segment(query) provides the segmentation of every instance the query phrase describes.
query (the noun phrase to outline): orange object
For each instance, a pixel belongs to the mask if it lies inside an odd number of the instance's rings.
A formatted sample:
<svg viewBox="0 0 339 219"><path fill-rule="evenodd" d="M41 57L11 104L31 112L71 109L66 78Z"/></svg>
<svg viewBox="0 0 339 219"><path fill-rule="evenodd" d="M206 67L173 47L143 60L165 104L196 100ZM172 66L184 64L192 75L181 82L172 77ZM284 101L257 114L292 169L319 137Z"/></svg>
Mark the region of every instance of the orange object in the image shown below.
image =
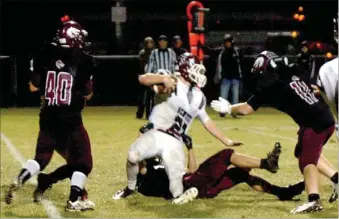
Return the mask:
<svg viewBox="0 0 339 219"><path fill-rule="evenodd" d="M301 5L298 9L299 12L303 12L304 9Z"/></svg>
<svg viewBox="0 0 339 219"><path fill-rule="evenodd" d="M291 34L292 38L296 38L298 35L299 34L295 31L294 30Z"/></svg>
<svg viewBox="0 0 339 219"><path fill-rule="evenodd" d="M326 55L327 58L330 59L333 57L332 53L331 52L327 52Z"/></svg>
<svg viewBox="0 0 339 219"><path fill-rule="evenodd" d="M316 43L316 47L319 49L321 49L322 46L321 43L317 42L319 43Z"/></svg>
<svg viewBox="0 0 339 219"><path fill-rule="evenodd" d="M299 15L298 19L300 22L304 20L305 18L305 16L303 15Z"/></svg>
<svg viewBox="0 0 339 219"><path fill-rule="evenodd" d="M293 18L296 20L298 20L299 16L299 14L295 13L297 14L294 14Z"/></svg>

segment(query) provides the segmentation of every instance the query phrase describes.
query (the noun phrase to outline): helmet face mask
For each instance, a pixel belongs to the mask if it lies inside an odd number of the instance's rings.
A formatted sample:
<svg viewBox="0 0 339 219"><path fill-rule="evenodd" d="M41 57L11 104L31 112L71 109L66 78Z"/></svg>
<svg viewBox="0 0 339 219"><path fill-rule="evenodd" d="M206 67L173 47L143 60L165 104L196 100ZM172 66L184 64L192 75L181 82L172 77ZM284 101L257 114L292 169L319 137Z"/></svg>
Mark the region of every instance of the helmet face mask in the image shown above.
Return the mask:
<svg viewBox="0 0 339 219"><path fill-rule="evenodd" d="M197 57L190 53L186 52L180 56L178 65L180 74L184 79L192 84L193 84L200 88L204 87L206 85L207 79L205 75L206 69L200 62L200 61Z"/></svg>

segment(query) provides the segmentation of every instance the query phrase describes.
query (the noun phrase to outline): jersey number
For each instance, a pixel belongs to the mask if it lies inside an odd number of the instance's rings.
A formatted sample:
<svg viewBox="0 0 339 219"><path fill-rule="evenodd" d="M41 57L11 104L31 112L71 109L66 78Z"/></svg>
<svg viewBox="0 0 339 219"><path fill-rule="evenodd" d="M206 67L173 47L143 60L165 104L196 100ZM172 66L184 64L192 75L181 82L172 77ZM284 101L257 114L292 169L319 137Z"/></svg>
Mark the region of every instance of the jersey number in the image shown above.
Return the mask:
<svg viewBox="0 0 339 219"><path fill-rule="evenodd" d="M63 105L69 105L71 104L71 100L72 92L71 94L73 83L73 76L70 74L66 72L61 72L57 75L55 71L48 71L46 81L45 95L45 99L48 101L48 105L51 106L58 105L56 106Z"/></svg>
<svg viewBox="0 0 339 219"><path fill-rule="evenodd" d="M311 105L319 101L318 100L315 96L314 93L312 93L308 86L302 81L294 81L290 83L290 86L297 94L299 96L309 104Z"/></svg>
<svg viewBox="0 0 339 219"><path fill-rule="evenodd" d="M184 109L180 108L178 110L178 114L180 114L175 117L174 123L169 129L169 131L173 131L176 134L180 134L180 135L184 134L188 126L186 121L190 121L192 118Z"/></svg>

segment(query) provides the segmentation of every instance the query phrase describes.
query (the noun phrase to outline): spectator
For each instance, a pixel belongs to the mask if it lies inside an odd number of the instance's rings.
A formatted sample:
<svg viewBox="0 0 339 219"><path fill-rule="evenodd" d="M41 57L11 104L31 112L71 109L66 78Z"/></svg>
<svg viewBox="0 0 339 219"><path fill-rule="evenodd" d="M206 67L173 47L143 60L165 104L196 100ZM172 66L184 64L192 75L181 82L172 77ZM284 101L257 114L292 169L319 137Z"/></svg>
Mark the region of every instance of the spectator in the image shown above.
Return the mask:
<svg viewBox="0 0 339 219"><path fill-rule="evenodd" d="M184 53L188 51L187 50L183 48L182 47L183 42L182 41L180 36L178 35L177 35L173 37L172 43L173 45L172 50L175 52L177 59Z"/></svg>
<svg viewBox="0 0 339 219"><path fill-rule="evenodd" d="M235 104L239 102L239 94L241 74L242 74L240 56L238 48L234 47L234 40L232 35L226 34L224 37L224 48L220 53L218 57L217 64L217 68L214 80L215 80L215 83L220 83L220 96L225 99L228 99L228 95L231 88L232 90L232 104ZM224 114L220 114L221 118L225 116Z"/></svg>
<svg viewBox="0 0 339 219"><path fill-rule="evenodd" d="M153 50L150 56L150 58L148 64L147 72L150 73L157 73L163 72L165 71L170 73L168 74L173 74L175 70L176 61L177 61L176 55L174 51L170 48L168 48L168 40L166 36L165 35L161 35L158 39L159 48ZM167 95L163 94L158 94L160 95L155 95L155 97L154 101L155 105L160 103L166 100L167 99Z"/></svg>
<svg viewBox="0 0 339 219"><path fill-rule="evenodd" d="M300 52L297 56L298 70L298 74L302 80L309 84L313 82L314 84L316 79L315 70L315 61L314 56L309 53L308 47L308 43L307 41L303 41L300 45Z"/></svg>
<svg viewBox="0 0 339 219"><path fill-rule="evenodd" d="M143 118L145 107L146 109L146 118L148 119L149 116L154 103L153 104L154 95L152 90L148 87L139 84L138 101L138 109L136 113L136 117L139 119ZM154 42L152 38L147 36L144 40L144 48L139 52L140 66L139 74L143 74L146 73L149 58L154 46Z"/></svg>

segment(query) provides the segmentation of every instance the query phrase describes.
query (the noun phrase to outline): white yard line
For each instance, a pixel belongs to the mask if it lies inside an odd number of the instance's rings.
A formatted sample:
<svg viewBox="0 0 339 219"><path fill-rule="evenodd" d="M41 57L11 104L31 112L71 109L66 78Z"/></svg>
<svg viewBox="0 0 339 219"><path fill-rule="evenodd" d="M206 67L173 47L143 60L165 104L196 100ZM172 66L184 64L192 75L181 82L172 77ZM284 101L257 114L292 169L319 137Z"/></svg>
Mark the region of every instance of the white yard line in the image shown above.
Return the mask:
<svg viewBox="0 0 339 219"><path fill-rule="evenodd" d="M1 132L1 139L3 140L9 151L13 157L14 158L23 165L24 165L25 161L26 161L23 156L16 148L12 142ZM61 214L51 200L43 199L41 202L41 203L44 207L47 213L49 218L62 218ZM37 181L35 180L29 180L28 182L33 185L37 185Z"/></svg>

